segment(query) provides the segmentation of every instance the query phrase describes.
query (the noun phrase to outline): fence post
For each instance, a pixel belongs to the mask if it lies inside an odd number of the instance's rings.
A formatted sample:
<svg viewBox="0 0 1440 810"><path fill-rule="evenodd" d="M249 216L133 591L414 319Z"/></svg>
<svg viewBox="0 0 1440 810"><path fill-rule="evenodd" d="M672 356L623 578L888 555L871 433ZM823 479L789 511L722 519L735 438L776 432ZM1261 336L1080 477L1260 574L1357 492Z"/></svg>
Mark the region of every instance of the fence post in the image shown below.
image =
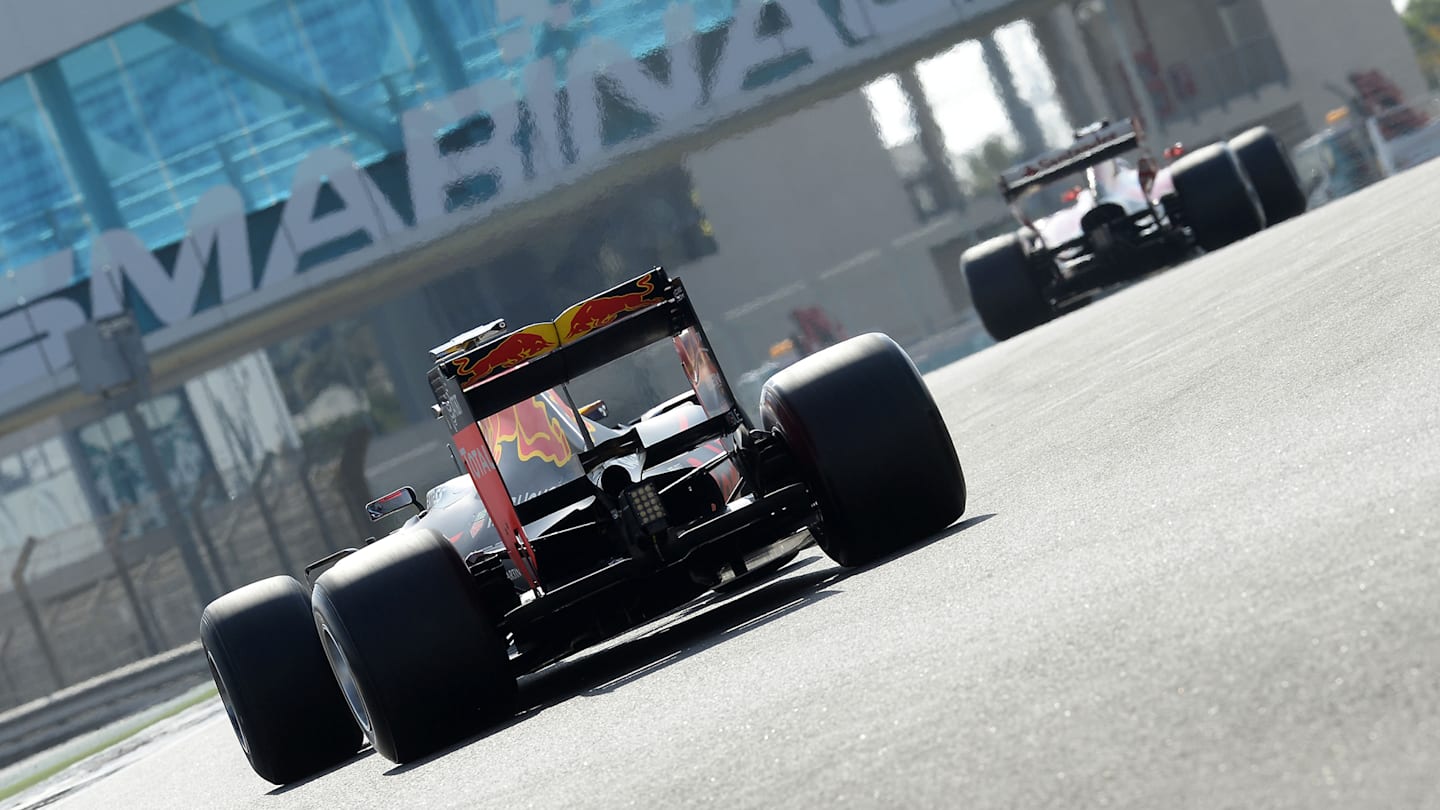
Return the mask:
<svg viewBox="0 0 1440 810"><path fill-rule="evenodd" d="M202 480L189 504L189 517L194 528L197 539L202 547L209 562L209 567L223 592L229 592L232 588L211 535L203 517L203 503L216 479L213 474L207 474Z"/></svg>
<svg viewBox="0 0 1440 810"><path fill-rule="evenodd" d="M262 486L272 467L275 456L269 453L263 461L259 470L250 483L251 494L281 566L286 573L299 574L298 570L285 547L277 525L262 492Z"/></svg>
<svg viewBox="0 0 1440 810"><path fill-rule="evenodd" d="M299 476L301 485L307 501L314 516L321 535L329 552L339 549L331 533L311 479L311 471L313 463L310 453L303 447L300 452L300 463Z"/></svg>
<svg viewBox="0 0 1440 810"><path fill-rule="evenodd" d="M45 659L50 673L58 689L66 686L67 682L57 656L49 641L37 606L25 580L25 570L39 542L33 537L27 537L12 571L12 583L17 596L20 600L37 639L42 655Z"/></svg>
<svg viewBox="0 0 1440 810"><path fill-rule="evenodd" d="M0 675L3 675L7 693L12 697L6 699L8 703L18 691L9 670L8 666L5 662L11 640L14 634L12 628L7 627L0 631Z"/></svg>
<svg viewBox="0 0 1440 810"><path fill-rule="evenodd" d="M119 539L120 531L123 527L123 514L116 516L104 530L102 534L102 542L114 565L116 574L135 615L135 619L142 637L147 655L156 655L162 650L146 608L131 577Z"/></svg>
<svg viewBox="0 0 1440 810"><path fill-rule="evenodd" d="M360 522L359 514L363 505L369 501L369 487L363 470L371 434L367 428L355 428L345 438L335 474L335 483L346 505L344 510L354 529L356 538L365 538L371 527Z"/></svg>

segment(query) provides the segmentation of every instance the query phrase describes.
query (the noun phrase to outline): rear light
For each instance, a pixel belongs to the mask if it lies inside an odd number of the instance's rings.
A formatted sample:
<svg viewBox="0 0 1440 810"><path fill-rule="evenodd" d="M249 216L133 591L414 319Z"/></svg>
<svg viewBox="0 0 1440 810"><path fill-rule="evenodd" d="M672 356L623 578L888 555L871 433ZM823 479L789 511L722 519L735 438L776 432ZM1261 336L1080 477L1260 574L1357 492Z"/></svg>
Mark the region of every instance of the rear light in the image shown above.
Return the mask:
<svg viewBox="0 0 1440 810"><path fill-rule="evenodd" d="M1075 186L1062 194L1062 202L1069 204L1077 201L1082 191L1082 186Z"/></svg>
<svg viewBox="0 0 1440 810"><path fill-rule="evenodd" d="M1176 143L1165 149L1163 154L1166 159L1172 161L1179 158L1185 154L1185 147L1180 143Z"/></svg>
<svg viewBox="0 0 1440 810"><path fill-rule="evenodd" d="M649 533L655 533L664 529L667 515L654 483L650 481L645 481L628 489L625 493L625 497L632 512L643 529Z"/></svg>

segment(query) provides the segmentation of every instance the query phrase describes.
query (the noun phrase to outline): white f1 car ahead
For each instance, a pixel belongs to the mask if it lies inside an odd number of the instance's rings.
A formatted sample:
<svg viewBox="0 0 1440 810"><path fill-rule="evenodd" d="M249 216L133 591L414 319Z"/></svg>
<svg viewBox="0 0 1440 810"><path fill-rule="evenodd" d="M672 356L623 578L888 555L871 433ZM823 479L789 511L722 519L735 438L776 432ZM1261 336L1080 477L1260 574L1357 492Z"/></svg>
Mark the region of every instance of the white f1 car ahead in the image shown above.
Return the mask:
<svg viewBox="0 0 1440 810"><path fill-rule="evenodd" d="M1187 154L1177 145L1165 151L1175 162L1163 167L1146 151L1140 129L1129 119L1112 124L1098 123L1078 132L1073 145L1047 153L1001 174L1001 192L1022 226L1017 230L977 245L964 252L961 263L974 306L988 332L997 340L1008 339L1089 302L1097 292L1185 260L1198 251L1213 251L1306 211L1307 203L1294 168L1282 144L1264 127L1256 127L1227 142L1212 144ZM1064 192L1060 210L1055 211L1056 199L1042 190L1066 178L1084 173L1085 182ZM1133 164L1122 156L1132 151L1141 155Z"/></svg>

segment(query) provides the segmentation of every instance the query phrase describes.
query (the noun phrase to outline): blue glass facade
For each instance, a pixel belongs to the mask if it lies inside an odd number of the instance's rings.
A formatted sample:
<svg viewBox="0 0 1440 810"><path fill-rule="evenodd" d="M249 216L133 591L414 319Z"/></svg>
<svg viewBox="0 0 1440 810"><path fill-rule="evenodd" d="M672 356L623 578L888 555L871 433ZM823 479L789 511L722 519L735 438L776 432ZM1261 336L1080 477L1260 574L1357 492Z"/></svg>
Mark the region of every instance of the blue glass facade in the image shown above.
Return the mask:
<svg viewBox="0 0 1440 810"><path fill-rule="evenodd" d="M592 6L589 0L548 3L543 0L277 0L268 2L197 0L158 13L0 84L0 272L9 272L70 247L76 249L76 277L88 273L87 248L95 232L127 228L154 250L173 243L184 234L188 212L202 193L218 184L238 188L249 211L261 210L286 198L295 168L306 155L321 147L341 147L367 166L399 151L399 117L405 110L490 78L517 83L526 64L553 57L563 81L565 60L587 37L602 36L639 56L659 48L664 42L666 0L635 0ZM692 23L698 32L721 27L733 14L733 0L695 0ZM28 294L26 279L10 274L0 296L1 309Z"/></svg>
<svg viewBox="0 0 1440 810"><path fill-rule="evenodd" d="M197 200L217 185L236 189L244 204L256 273L267 259L298 165L319 148L338 147L352 155L404 220L412 221L400 118L406 111L492 78L511 82L521 97L525 68L538 59L553 58L562 83L566 61L587 37L602 36L641 56L664 45L666 0L608 3L601 12L583 1L536 5L529 0L201 0L170 8L0 83L0 312L45 295L88 297L84 283L56 292L56 275L78 282L90 272L90 245L102 230L127 229L171 269ZM716 250L686 173L672 165L633 181L611 198L593 202L582 215L544 224L543 250L521 248L465 267L409 293L389 296L383 309L349 321L329 324L263 350L287 410L305 444L324 445L359 422L380 432L428 417L423 379L410 374L414 363L384 354L387 347L410 346L415 354L472 324L476 309L538 320L641 266L679 266ZM124 513L128 535L164 522L123 416L111 414L68 429L66 497L83 507L65 520ZM215 436L203 436L185 391L159 393L141 409L182 499L188 499L204 476L226 475L209 452ZM45 491L34 478L0 475L0 546L26 532L53 530L43 521L16 518L6 533L6 503L15 511ZM317 403L337 391L351 392L368 406L364 413L329 421L316 415ZM693 27L700 32L725 25L733 10L731 0L694 4ZM341 239L297 258L300 271L357 248L352 239ZM162 326L153 310L131 291L126 300L146 333ZM198 290L197 312L220 303L213 279ZM493 192L480 175L462 192L481 197ZM459 143L476 136L466 122L451 136ZM632 133L649 122L615 118ZM360 374L349 355L366 358Z"/></svg>

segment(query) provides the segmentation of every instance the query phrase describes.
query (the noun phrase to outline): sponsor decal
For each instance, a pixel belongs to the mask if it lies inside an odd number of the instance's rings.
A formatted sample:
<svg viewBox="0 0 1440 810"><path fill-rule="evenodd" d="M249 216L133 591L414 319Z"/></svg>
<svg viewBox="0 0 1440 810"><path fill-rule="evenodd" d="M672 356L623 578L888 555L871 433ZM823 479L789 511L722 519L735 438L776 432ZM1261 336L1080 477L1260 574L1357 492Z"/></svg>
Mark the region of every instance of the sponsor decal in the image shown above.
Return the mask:
<svg viewBox="0 0 1440 810"><path fill-rule="evenodd" d="M1134 133L1133 126L1128 122L1122 122L1105 128L1077 140L1070 146L1044 154L1027 163L1005 172L1003 178L1007 184L1012 185L1060 166L1069 164L1094 151Z"/></svg>
<svg viewBox="0 0 1440 810"><path fill-rule="evenodd" d="M477 423L472 423L454 435L454 443L484 505L488 516L492 520L512 562L524 573L527 582L533 587L539 584L538 575L533 562L533 553L516 514L509 491L497 468L491 453Z"/></svg>
<svg viewBox="0 0 1440 810"><path fill-rule="evenodd" d="M517 460L523 462L539 459L563 468L573 459L574 452L560 419L553 413L547 398L542 395L525 400L480 421L481 432L490 444L496 463L504 462L508 453L514 453Z"/></svg>
<svg viewBox="0 0 1440 810"><path fill-rule="evenodd" d="M456 358L450 362L462 387L467 387L496 374L548 353L559 346L553 324L544 323L528 326L511 334L486 348L484 347Z"/></svg>
<svg viewBox="0 0 1440 810"><path fill-rule="evenodd" d="M572 341L616 321L620 316L641 310L664 301L666 296L658 290L654 282L655 272L636 279L628 284L582 302L566 310L555 322L561 343Z"/></svg>

